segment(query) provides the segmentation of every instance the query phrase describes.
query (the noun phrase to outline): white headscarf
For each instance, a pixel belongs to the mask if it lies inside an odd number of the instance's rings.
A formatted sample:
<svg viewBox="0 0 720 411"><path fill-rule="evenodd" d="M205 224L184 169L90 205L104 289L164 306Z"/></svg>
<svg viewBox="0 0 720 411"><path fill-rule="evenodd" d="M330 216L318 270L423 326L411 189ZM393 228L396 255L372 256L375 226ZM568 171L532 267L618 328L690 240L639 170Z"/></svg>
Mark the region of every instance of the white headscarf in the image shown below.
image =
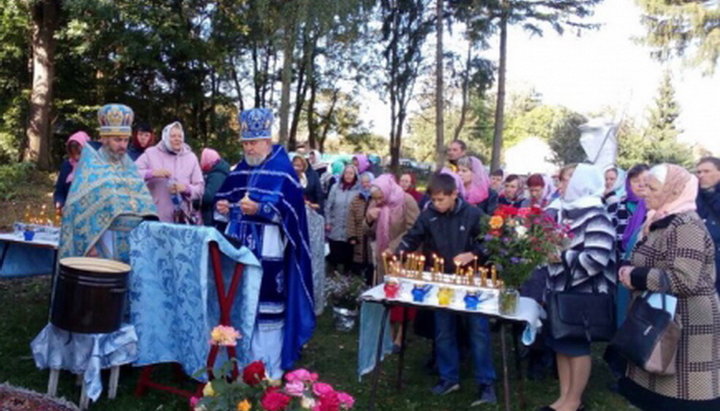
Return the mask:
<svg viewBox="0 0 720 411"><path fill-rule="evenodd" d="M561 209L568 210L586 208L596 206L603 207L602 198L604 191L604 173L597 167L590 164L579 164L572 175L561 201Z"/></svg>
<svg viewBox="0 0 720 411"><path fill-rule="evenodd" d="M184 143L185 137L184 131L181 123L176 121L165 126L162 131L162 143L167 151L171 153L175 153L177 154L184 150L182 146L180 150L174 150L171 145L170 140L170 132L173 127L178 127L182 136L183 143Z"/></svg>

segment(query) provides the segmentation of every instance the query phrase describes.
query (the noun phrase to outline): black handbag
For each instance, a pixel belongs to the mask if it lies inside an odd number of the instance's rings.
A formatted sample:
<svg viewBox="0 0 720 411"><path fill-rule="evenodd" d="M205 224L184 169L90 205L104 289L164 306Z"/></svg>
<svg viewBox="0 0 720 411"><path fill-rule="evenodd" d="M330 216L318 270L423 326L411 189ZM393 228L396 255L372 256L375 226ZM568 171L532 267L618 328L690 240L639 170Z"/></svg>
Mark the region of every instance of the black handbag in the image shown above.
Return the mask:
<svg viewBox="0 0 720 411"><path fill-rule="evenodd" d="M650 305L646 296L638 297L633 301L626 318L611 341L609 347L634 364L648 372L663 375L671 375L676 372L675 361L681 330L680 326L670 313L666 311L666 294L669 288L666 276L661 276L660 280L662 289L662 309L655 308Z"/></svg>
<svg viewBox="0 0 720 411"><path fill-rule="evenodd" d="M551 336L555 339L562 339L567 338L585 340L589 342L596 341L608 341L613 337L616 326L614 297L608 293L599 293L593 281L593 293L586 293L569 291L572 279L572 271L566 267L566 275L567 279L563 291L554 291L550 293L547 304L549 323Z"/></svg>

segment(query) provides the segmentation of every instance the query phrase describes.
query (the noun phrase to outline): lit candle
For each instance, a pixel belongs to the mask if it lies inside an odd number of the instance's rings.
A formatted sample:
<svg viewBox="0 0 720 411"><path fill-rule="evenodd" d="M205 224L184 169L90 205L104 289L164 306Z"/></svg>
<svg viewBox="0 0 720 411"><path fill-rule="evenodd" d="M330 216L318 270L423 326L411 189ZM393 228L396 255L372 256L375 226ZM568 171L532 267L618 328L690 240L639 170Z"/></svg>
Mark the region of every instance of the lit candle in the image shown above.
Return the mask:
<svg viewBox="0 0 720 411"><path fill-rule="evenodd" d="M493 287L497 287L497 271L494 265L491 268L492 285Z"/></svg>
<svg viewBox="0 0 720 411"><path fill-rule="evenodd" d="M473 275L477 272L478 266L477 267L478 257L476 256L474 256L473 261Z"/></svg>

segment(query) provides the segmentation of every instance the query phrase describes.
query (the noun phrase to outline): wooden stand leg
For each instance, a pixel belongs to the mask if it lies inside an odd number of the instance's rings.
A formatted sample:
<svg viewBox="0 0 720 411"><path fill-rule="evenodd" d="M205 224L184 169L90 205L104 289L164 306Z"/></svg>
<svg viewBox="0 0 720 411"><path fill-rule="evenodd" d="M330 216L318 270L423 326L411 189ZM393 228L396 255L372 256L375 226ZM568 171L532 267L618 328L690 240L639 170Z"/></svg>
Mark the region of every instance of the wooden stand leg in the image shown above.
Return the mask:
<svg viewBox="0 0 720 411"><path fill-rule="evenodd" d="M50 371L48 383L48 390L47 392L49 396L56 396L57 392L57 388L60 369L50 369Z"/></svg>
<svg viewBox="0 0 720 411"><path fill-rule="evenodd" d="M111 368L111 372L109 382L108 399L115 399L117 392L119 376L120 367L116 365Z"/></svg>
<svg viewBox="0 0 720 411"><path fill-rule="evenodd" d="M86 385L83 379L83 381L81 391L81 395L80 399L79 406L81 410L87 410L89 406L89 399L87 395L86 386Z"/></svg>

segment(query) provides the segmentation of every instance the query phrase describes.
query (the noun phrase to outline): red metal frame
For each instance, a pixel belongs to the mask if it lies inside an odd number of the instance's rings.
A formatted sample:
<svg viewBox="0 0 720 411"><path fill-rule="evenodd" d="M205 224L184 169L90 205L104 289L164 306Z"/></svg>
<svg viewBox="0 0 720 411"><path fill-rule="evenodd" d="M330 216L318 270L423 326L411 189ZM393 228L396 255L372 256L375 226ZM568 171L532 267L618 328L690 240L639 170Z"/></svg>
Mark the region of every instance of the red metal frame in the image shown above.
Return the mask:
<svg viewBox="0 0 720 411"><path fill-rule="evenodd" d="M236 263L230 286L226 293L221 264L221 255L217 242L209 242L211 262L217 291L220 313L219 325L231 326L231 314L234 301L242 278L243 264ZM158 383L152 380L152 373L155 365L144 366L135 388L135 396L143 396L148 388L165 391L188 398L195 396L202 396L202 389L205 384L199 384L197 389L193 392ZM214 378L213 368L221 347L217 345L212 345L206 362L207 372L210 379ZM236 346L226 346L228 358L237 358ZM237 363L233 363L232 377L237 378L239 374ZM179 364L174 363L176 377L183 374Z"/></svg>

